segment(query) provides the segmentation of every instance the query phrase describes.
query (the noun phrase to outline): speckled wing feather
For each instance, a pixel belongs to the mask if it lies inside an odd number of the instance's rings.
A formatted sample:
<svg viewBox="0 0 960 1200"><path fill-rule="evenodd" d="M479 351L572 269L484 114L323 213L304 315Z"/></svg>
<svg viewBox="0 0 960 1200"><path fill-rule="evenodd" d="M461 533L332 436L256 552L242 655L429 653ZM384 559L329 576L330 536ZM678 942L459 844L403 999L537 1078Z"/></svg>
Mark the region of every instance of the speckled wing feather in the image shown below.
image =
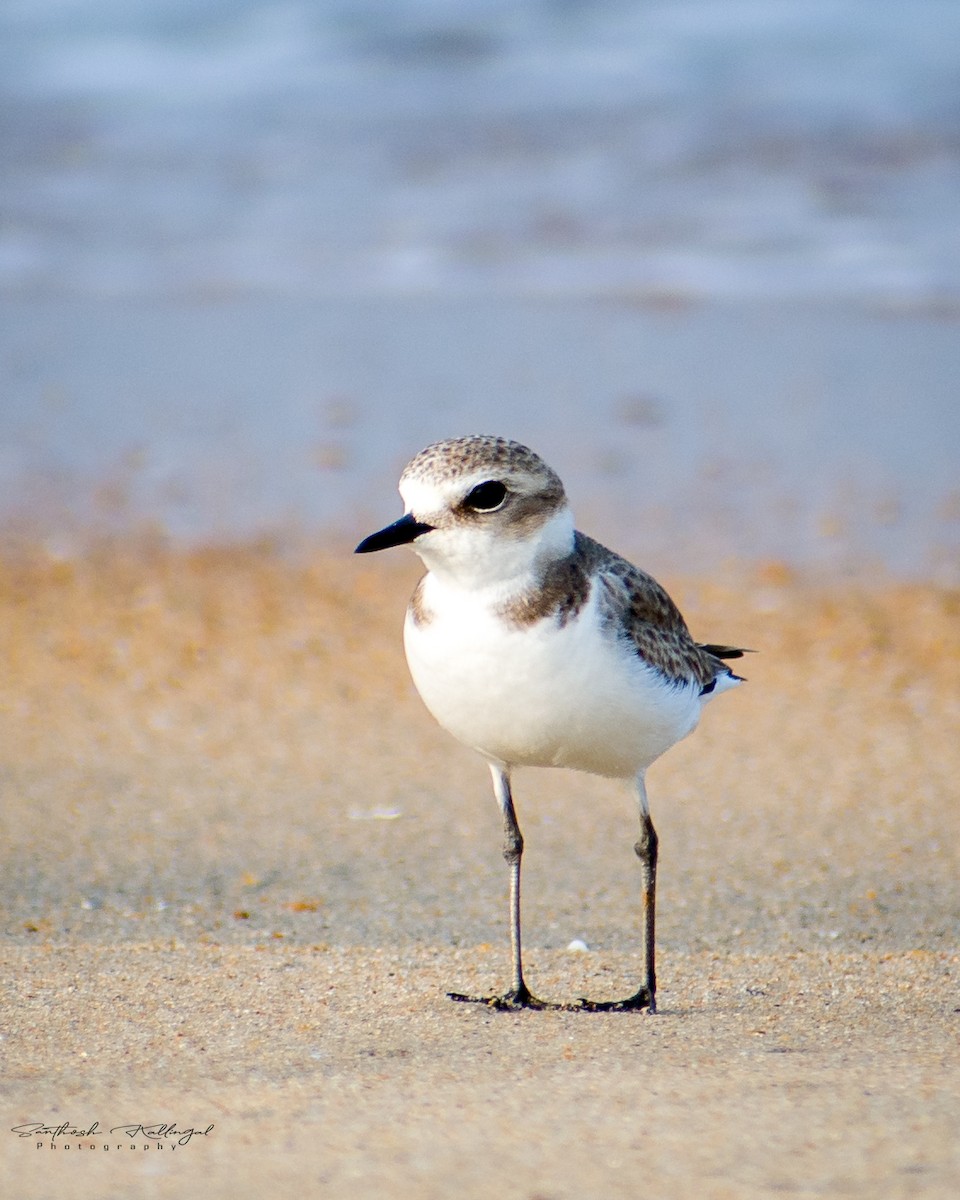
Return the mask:
<svg viewBox="0 0 960 1200"><path fill-rule="evenodd" d="M679 609L662 586L653 578L621 557L585 535L576 533L576 550L587 571L595 574L602 589L600 604L602 615L619 637L629 641L644 661L678 684L698 682L704 693L712 691L718 675L731 673L720 657L738 657L742 652L730 647L701 646L694 641Z"/></svg>
<svg viewBox="0 0 960 1200"><path fill-rule="evenodd" d="M577 531L572 554L550 563L536 587L510 599L499 609L502 618L522 627L550 618L562 627L581 612L596 585L600 588L599 611L605 626L617 637L629 642L639 657L676 684L699 683L703 694L711 692L719 675L735 676L721 660L741 656L744 652L736 648L695 643L678 608L658 581L588 536ZM423 621L416 595L412 609L415 622Z"/></svg>

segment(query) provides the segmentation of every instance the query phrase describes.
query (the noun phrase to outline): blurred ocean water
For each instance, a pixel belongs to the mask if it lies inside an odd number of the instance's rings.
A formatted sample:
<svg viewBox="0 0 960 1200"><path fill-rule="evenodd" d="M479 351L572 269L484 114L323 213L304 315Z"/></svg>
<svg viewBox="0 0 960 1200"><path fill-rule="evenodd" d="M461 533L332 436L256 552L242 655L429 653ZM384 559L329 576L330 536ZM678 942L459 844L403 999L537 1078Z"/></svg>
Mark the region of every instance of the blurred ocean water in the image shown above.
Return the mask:
<svg viewBox="0 0 960 1200"><path fill-rule="evenodd" d="M565 475L584 526L658 568L689 569L739 555L836 568L875 564L896 572L960 582L960 10L954 0L265 0L7 0L0 4L0 528L33 530L64 554L85 530L112 531L148 522L186 539L246 537L270 530L338 531L346 545L395 512L394 478L407 457L431 439L474 431L513 435L541 450Z"/></svg>
<svg viewBox="0 0 960 1200"><path fill-rule="evenodd" d="M960 4L949 0L455 0L5 0L0 15L0 289L13 293L171 296L252 293L322 296L352 292L664 292L695 296L854 296L908 304L960 303Z"/></svg>

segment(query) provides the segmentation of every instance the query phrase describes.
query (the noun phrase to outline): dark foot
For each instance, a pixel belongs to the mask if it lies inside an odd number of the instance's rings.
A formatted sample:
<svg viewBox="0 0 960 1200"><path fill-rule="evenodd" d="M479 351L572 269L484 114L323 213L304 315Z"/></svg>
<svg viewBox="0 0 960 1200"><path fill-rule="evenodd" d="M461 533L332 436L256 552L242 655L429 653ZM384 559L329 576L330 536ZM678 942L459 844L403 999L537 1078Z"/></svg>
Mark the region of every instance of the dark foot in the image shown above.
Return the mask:
<svg viewBox="0 0 960 1200"><path fill-rule="evenodd" d="M652 1014L656 1013L655 995L647 988L642 986L634 995L620 1001L592 1001L585 999L580 999L575 1007L578 1011L595 1012L621 1012L636 1011L645 1009Z"/></svg>
<svg viewBox="0 0 960 1200"><path fill-rule="evenodd" d="M476 996L458 993L448 993L448 998L457 1002L481 1004L498 1011L518 1011L524 1009L544 1011L582 1012L626 1012L646 1009L652 1014L656 1013L655 998L647 988L642 988L632 996L620 1001L591 1001L584 998L568 1003L546 1001L534 996L524 985L519 989L514 989L501 996Z"/></svg>
<svg viewBox="0 0 960 1200"><path fill-rule="evenodd" d="M448 993L448 998L454 1001L481 1004L498 1011L518 1011L524 1009L559 1011L567 1011L579 1005L566 1005L543 1000L533 995L523 984L520 988L513 989L501 996L476 996L458 993Z"/></svg>

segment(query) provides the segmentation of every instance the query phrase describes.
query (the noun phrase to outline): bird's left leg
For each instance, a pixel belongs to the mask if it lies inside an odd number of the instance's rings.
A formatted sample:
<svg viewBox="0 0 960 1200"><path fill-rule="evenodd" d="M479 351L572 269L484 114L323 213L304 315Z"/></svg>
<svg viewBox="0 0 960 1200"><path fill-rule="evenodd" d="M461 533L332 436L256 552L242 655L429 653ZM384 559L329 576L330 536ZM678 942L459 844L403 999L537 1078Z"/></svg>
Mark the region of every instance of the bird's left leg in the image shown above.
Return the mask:
<svg viewBox="0 0 960 1200"><path fill-rule="evenodd" d="M581 1001L582 1007L589 1011L625 1011L646 1009L651 1013L656 1013L655 932L655 911L658 838L650 816L644 776L641 772L637 778L640 825L640 836L634 848L641 865L641 952L643 963L643 979L637 992L622 1001Z"/></svg>

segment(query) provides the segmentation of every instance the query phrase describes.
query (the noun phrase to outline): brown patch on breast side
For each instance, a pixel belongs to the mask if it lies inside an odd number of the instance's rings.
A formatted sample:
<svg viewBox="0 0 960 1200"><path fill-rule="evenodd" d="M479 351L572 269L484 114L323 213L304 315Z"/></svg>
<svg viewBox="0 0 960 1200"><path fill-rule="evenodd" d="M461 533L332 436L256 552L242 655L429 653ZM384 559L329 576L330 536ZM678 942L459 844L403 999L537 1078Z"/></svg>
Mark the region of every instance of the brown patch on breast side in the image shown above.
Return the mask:
<svg viewBox="0 0 960 1200"><path fill-rule="evenodd" d="M409 603L408 608L415 626L420 628L430 623L433 618L433 612L426 605L424 597L424 584L426 575L418 583Z"/></svg>
<svg viewBox="0 0 960 1200"><path fill-rule="evenodd" d="M553 618L559 626L563 626L582 609L590 596L591 580L575 550L570 556L552 563L547 568L538 587L513 598L501 607L500 614L506 619L519 626L529 626L548 618Z"/></svg>
<svg viewBox="0 0 960 1200"><path fill-rule="evenodd" d="M548 565L539 586L505 603L499 611L504 618L523 628L551 618L560 628L577 615L588 601L594 584L601 588L599 603L600 617L612 636L627 641L639 658L669 680L681 684L709 685L728 668L713 653L694 642L681 612L664 588L653 578L592 539L578 532L575 536L574 551L567 557Z"/></svg>
<svg viewBox="0 0 960 1200"><path fill-rule="evenodd" d="M590 598L590 590L593 585L591 575L594 563L591 547L604 548L578 532L574 536L573 551L565 557L548 564L537 587L507 602L500 610L500 615L517 625L533 625L551 616L561 627L578 614Z"/></svg>

